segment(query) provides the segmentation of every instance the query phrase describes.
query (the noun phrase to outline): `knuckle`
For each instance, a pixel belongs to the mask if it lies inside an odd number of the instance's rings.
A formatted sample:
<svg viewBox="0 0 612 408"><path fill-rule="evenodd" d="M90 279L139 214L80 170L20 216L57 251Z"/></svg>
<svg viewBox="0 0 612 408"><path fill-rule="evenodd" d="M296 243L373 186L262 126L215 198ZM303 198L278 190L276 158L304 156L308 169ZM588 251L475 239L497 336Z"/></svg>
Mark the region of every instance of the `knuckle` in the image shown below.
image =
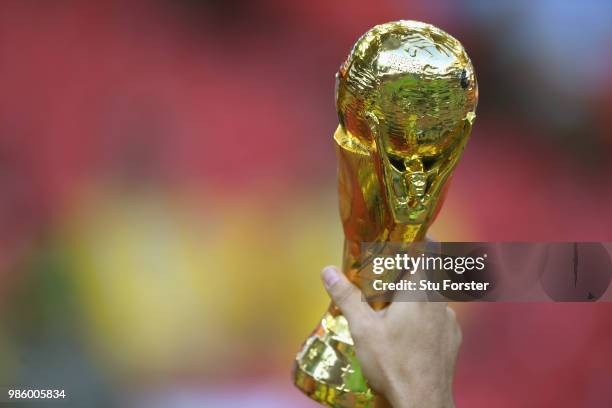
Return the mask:
<svg viewBox="0 0 612 408"><path fill-rule="evenodd" d="M463 340L463 334L461 329L459 325L456 325L455 328L455 335L457 340L457 344L461 344Z"/></svg>
<svg viewBox="0 0 612 408"><path fill-rule="evenodd" d="M462 342L462 331L460 326L456 318L451 318L453 319L449 319L449 329L448 329L451 334L451 337L455 339L458 345Z"/></svg>
<svg viewBox="0 0 612 408"><path fill-rule="evenodd" d="M355 319L350 323L350 327L351 333L356 341L362 343L369 343L372 337L372 334L380 335L381 333L377 320L367 316L366 314L359 319Z"/></svg>
<svg viewBox="0 0 612 408"><path fill-rule="evenodd" d="M359 320L354 320L349 323L349 325L350 331L353 338L357 341L361 342L365 339L367 334L367 330L364 327L364 323Z"/></svg>
<svg viewBox="0 0 612 408"><path fill-rule="evenodd" d="M334 288L334 299L337 304L341 306L346 305L353 293L352 287L348 284L337 284Z"/></svg>

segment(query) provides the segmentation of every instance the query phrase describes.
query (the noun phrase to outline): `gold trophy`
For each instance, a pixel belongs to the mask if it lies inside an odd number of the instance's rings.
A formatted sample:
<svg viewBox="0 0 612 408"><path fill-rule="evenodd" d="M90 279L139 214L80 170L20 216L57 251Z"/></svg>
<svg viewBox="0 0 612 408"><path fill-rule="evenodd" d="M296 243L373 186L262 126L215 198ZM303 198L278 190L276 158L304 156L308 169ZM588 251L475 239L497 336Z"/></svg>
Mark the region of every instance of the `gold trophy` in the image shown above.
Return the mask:
<svg viewBox="0 0 612 408"><path fill-rule="evenodd" d="M471 131L478 97L478 89L472 64L460 42L445 32L431 25L414 21L398 21L375 26L360 37L336 76L336 104L340 123L334 135L339 163L339 193L340 211L345 237L343 257L343 271L355 285L362 288L371 281L364 271L369 258L386 242L405 244L423 240L441 202L445 185L460 157ZM369 387L361 371L347 322L338 309L332 304L313 333L304 343L295 360L294 379L296 386L312 399L331 407L381 407L389 405L385 399ZM383 308L387 303L374 301L373 308Z"/></svg>

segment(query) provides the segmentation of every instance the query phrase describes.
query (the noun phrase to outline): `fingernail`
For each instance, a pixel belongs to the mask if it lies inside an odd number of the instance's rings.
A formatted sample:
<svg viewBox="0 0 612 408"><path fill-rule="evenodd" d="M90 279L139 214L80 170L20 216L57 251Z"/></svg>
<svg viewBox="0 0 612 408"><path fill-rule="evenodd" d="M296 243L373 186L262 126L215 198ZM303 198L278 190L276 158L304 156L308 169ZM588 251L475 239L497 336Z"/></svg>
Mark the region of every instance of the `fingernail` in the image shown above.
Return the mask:
<svg viewBox="0 0 612 408"><path fill-rule="evenodd" d="M330 288L337 283L340 279L339 273L335 268L331 266L328 266L323 269L322 274L324 283L327 288Z"/></svg>

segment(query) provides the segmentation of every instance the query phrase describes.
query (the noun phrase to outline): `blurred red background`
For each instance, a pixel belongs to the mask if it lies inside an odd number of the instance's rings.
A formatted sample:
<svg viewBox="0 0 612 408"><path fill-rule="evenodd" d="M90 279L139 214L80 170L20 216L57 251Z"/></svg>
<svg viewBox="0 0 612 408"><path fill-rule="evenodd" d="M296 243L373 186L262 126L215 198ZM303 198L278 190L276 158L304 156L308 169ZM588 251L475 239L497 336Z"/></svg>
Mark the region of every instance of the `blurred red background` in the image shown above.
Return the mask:
<svg viewBox="0 0 612 408"><path fill-rule="evenodd" d="M612 145L611 16L612 6L602 1L559 2L409 1L190 1L174 1L40 2L7 0L0 5L0 363L0 384L65 385L75 406L315 406L291 386L290 369L294 353L326 308L327 300L317 276L322 265L340 262L342 237L337 208L333 132L337 124L333 93L335 72L357 38L375 23L411 18L435 24L461 40L473 60L479 82L480 99L474 131L432 234L436 239L451 241L612 241ZM498 304L456 305L465 334L454 387L458 407L612 406L611 305L603 304Z"/></svg>

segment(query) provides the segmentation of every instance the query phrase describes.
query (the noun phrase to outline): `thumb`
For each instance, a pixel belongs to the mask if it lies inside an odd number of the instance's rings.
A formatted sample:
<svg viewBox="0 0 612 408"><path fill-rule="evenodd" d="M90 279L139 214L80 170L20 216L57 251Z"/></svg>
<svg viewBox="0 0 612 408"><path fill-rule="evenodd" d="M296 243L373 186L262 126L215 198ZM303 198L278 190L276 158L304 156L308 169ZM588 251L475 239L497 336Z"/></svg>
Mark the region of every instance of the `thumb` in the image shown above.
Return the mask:
<svg viewBox="0 0 612 408"><path fill-rule="evenodd" d="M321 275L325 288L333 302L339 307L343 314L347 319L350 325L354 325L358 322L362 321L365 316L369 311L369 305L361 300L361 291L349 281L346 276L333 266L327 266L322 270Z"/></svg>

